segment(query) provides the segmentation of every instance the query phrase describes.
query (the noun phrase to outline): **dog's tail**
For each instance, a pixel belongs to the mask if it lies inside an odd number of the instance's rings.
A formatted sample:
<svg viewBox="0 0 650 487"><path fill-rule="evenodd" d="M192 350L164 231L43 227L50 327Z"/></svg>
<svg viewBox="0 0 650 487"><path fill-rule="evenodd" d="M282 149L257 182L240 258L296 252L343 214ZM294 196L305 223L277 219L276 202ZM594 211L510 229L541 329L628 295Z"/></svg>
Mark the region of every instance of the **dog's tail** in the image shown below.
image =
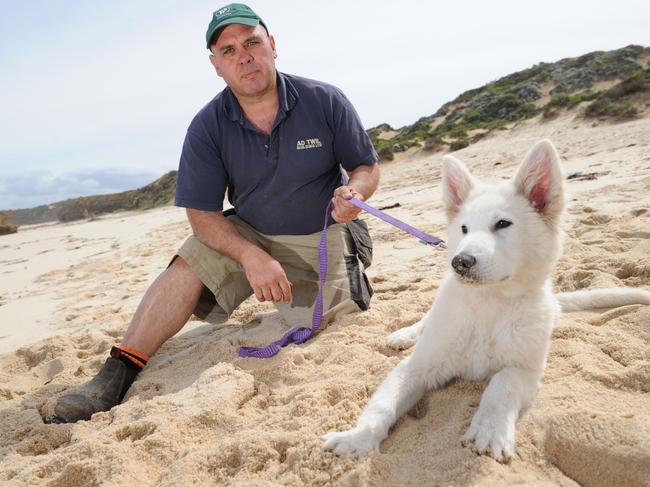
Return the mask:
<svg viewBox="0 0 650 487"><path fill-rule="evenodd" d="M650 291L636 288L609 288L605 289L582 290L572 292L558 293L556 296L560 304L563 311L576 311L595 308L611 308L634 304L650 304Z"/></svg>

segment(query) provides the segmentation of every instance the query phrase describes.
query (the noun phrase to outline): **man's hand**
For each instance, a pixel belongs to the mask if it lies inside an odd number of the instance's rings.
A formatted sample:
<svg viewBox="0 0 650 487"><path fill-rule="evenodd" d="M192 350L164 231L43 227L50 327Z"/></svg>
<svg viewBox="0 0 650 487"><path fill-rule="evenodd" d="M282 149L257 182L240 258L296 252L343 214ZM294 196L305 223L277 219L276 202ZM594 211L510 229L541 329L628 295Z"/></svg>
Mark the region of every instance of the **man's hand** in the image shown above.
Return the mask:
<svg viewBox="0 0 650 487"><path fill-rule="evenodd" d="M292 299L291 284L288 280L284 271L279 262L273 258L263 250L256 247L252 247L243 254L241 262L245 270L246 276L251 286L258 301L263 302L268 301L283 302L288 305Z"/></svg>
<svg viewBox="0 0 650 487"><path fill-rule="evenodd" d="M193 231L202 242L211 248L241 263L244 268L246 276L259 302L270 301L282 302L289 304L292 299L291 284L288 280L284 271L278 261L272 258L269 254L246 239L238 232L234 225L225 218L221 212L205 211L187 208L187 212Z"/></svg>
<svg viewBox="0 0 650 487"><path fill-rule="evenodd" d="M333 205L332 217L336 222L343 223L347 223L353 220L362 210L346 201L353 197L364 202L371 197L377 187L379 180L379 165L375 163L371 165L360 165L349 173L349 178L348 185L336 188L332 201Z"/></svg>
<svg viewBox="0 0 650 487"><path fill-rule="evenodd" d="M364 197L352 188L348 186L339 186L334 192L334 196L332 199L333 206L332 217L337 223L347 223L353 220L361 211L361 209L347 201L348 200L353 197L363 201Z"/></svg>

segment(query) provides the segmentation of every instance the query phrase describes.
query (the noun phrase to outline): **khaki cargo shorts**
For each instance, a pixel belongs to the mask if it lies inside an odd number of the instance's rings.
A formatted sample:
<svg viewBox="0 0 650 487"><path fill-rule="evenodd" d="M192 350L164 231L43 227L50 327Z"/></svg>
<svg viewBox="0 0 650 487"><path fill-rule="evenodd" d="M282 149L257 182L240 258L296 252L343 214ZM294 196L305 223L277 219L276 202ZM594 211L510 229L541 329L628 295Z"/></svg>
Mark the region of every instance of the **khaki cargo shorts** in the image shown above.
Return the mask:
<svg viewBox="0 0 650 487"><path fill-rule="evenodd" d="M313 308L319 288L319 271L318 252L321 232L305 235L267 235L261 234L234 214L227 218L246 239L264 250L281 264L292 286L292 300L291 304L273 303L289 325L310 326ZM332 224L327 231L328 253L329 264L323 304L324 324L342 314L368 309L372 290L364 271L364 267L357 256L359 248L372 247L365 223L359 220L348 224ZM242 264L210 248L192 234L183 244L177 254L182 257L204 284L203 292L194 312L195 316L210 323L217 324L225 322L236 307L253 294ZM369 266L367 253L362 260Z"/></svg>

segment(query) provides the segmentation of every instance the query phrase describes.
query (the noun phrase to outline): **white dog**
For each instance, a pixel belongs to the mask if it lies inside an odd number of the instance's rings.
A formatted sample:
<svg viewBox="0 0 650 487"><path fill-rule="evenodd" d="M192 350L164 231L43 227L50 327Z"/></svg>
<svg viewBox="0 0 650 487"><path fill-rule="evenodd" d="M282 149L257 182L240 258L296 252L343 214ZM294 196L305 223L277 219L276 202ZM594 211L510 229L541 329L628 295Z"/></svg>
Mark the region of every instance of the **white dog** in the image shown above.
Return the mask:
<svg viewBox="0 0 650 487"><path fill-rule="evenodd" d="M348 431L327 433L323 438L326 447L337 453L359 453L377 449L397 419L413 407L426 391L441 387L453 378L481 381L489 379L478 408L463 439L463 445L471 444L478 453L490 453L498 461L508 461L515 452L515 425L519 415L530 406L536 395L545 365L551 334L562 310L570 311L595 307L612 307L635 303L650 303L650 292L638 289L621 288L553 294L549 277L561 252L562 242L561 222L564 208L563 178L557 153L549 141L543 140L532 148L511 180L488 184L474 178L463 163L451 156L445 156L442 171L443 198L448 220L448 256L451 266L440 287L434 304L422 320L389 336L388 344L399 349L416 344L413 352L395 367L370 399L355 428Z"/></svg>

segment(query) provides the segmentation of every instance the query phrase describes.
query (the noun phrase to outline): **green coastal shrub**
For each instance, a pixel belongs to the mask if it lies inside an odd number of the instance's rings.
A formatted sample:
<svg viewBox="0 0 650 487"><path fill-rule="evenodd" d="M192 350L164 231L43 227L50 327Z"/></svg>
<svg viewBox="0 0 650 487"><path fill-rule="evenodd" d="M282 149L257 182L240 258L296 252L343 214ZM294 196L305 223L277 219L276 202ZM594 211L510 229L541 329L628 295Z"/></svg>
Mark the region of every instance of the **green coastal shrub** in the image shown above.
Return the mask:
<svg viewBox="0 0 650 487"><path fill-rule="evenodd" d="M430 136L424 140L423 150L430 152L435 152L439 151L443 149L445 145L443 141L438 137Z"/></svg>
<svg viewBox="0 0 650 487"><path fill-rule="evenodd" d="M18 227L8 221L8 216L4 213L0 213L0 235L5 235L9 234L16 233Z"/></svg>
<svg viewBox="0 0 650 487"><path fill-rule="evenodd" d="M588 107L585 112L585 116L588 118L602 118L610 117L622 120L630 119L636 117L638 113L638 109L629 103L616 101L606 98L602 98L597 100Z"/></svg>
<svg viewBox="0 0 650 487"><path fill-rule="evenodd" d="M391 147L387 146L385 146L378 150L379 161L390 161L394 160L394 154Z"/></svg>
<svg viewBox="0 0 650 487"><path fill-rule="evenodd" d="M650 68L648 69L640 70L629 76L600 95L585 111L585 116L589 118L596 118L611 117L621 120L625 120L633 118L637 116L639 111L634 100L637 101L650 98Z"/></svg>
<svg viewBox="0 0 650 487"><path fill-rule="evenodd" d="M466 147L470 144L469 140L466 138L462 138L454 141L450 144L450 151L456 151L462 149Z"/></svg>

